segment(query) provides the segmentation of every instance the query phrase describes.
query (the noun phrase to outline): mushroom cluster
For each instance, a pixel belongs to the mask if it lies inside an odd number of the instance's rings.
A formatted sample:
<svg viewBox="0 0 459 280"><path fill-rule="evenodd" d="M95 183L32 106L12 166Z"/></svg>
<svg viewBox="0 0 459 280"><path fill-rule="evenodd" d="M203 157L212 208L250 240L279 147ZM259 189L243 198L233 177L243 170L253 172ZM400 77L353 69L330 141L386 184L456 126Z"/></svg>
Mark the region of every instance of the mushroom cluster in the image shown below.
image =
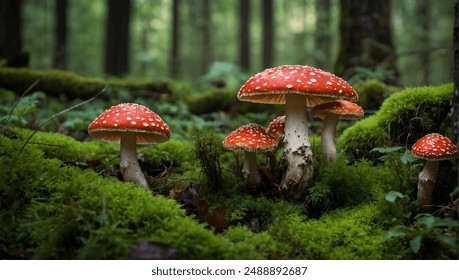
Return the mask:
<svg viewBox="0 0 459 280"><path fill-rule="evenodd" d="M149 190L149 186L137 160L136 145L142 145L160 143L169 140L170 136L170 130L167 124L155 113L142 105L131 103L124 103L112 107L101 114L88 126L88 132L91 137L105 141L110 142L120 143L120 168L124 181L132 182Z"/></svg>
<svg viewBox="0 0 459 280"><path fill-rule="evenodd" d="M275 104L285 104L285 123L284 150L283 159L287 166L280 186L281 190L285 192L294 199L301 199L312 178L313 172L313 166L312 151L308 136L307 119L307 107L311 107L340 99L352 101L358 101L358 96L354 89L346 82L335 75L313 67L300 65L285 65L267 69L253 76L242 86L237 95L239 100L258 103Z"/></svg>

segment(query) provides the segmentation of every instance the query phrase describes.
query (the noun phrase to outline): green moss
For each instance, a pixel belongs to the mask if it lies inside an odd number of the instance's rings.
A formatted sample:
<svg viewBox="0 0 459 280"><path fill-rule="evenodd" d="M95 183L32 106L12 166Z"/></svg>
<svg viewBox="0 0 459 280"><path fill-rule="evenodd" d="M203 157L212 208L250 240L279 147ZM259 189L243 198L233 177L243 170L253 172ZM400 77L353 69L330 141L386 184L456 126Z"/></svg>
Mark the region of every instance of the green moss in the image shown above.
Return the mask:
<svg viewBox="0 0 459 280"><path fill-rule="evenodd" d="M265 112L268 110L271 112L277 112L278 115L283 114L283 106L267 107L273 105L260 104L249 102L242 102L237 99L237 89L236 91L226 88L215 89L191 96L186 101L190 112L198 115L221 111L229 112L235 114L243 114L253 112Z"/></svg>
<svg viewBox="0 0 459 280"><path fill-rule="evenodd" d="M369 202L376 201L381 195L386 193L391 190L399 190L403 188L407 188L405 181L400 182L400 176L407 175L403 172L397 173L391 165L387 164L374 165L367 160L359 160L351 163L343 154L339 154L338 159L327 166L321 166L320 170L308 192L306 199L310 216L314 217L319 216L326 211L343 207L350 207Z"/></svg>
<svg viewBox="0 0 459 280"><path fill-rule="evenodd" d="M403 146L410 147L416 140L429 133L436 132L446 135L448 135L450 124L450 101L452 97L452 83L434 87L428 87L410 88L393 94L385 100L380 109L376 114L360 121L351 127L345 130L341 136L337 141L337 148L346 152L358 158L369 156L369 151L375 147L394 146Z"/></svg>
<svg viewBox="0 0 459 280"><path fill-rule="evenodd" d="M130 184L104 178L91 171L62 165L57 159L44 159L44 153L33 145L27 145L19 158L17 153L22 145L21 141L1 138L2 152L0 159L0 197L2 206L6 210L1 213L0 225L1 231L0 242L9 246L13 244L26 252L27 258L50 259L126 259L130 248L138 242L145 240L157 241L177 248L179 252L177 257L185 259L260 258L267 257L269 244L265 249L253 250L249 244L260 244L266 237L259 237L249 232L241 233L239 245L235 247L228 237L216 235L195 220L185 215L185 211L175 201L153 195L149 192Z"/></svg>
<svg viewBox="0 0 459 280"><path fill-rule="evenodd" d="M388 85L378 80L374 79L364 80L359 82L353 86L359 96L359 105L366 110L377 110L383 102L385 98L386 98L397 90L396 88Z"/></svg>
<svg viewBox="0 0 459 280"><path fill-rule="evenodd" d="M277 240L289 240L291 245L289 253L291 257L309 259L395 259L403 257L403 253L383 242L383 237L386 230L379 225L380 216L377 208L369 203L355 208L335 211L322 216L320 220L305 220L299 216L292 216L287 219L281 221L270 229Z"/></svg>

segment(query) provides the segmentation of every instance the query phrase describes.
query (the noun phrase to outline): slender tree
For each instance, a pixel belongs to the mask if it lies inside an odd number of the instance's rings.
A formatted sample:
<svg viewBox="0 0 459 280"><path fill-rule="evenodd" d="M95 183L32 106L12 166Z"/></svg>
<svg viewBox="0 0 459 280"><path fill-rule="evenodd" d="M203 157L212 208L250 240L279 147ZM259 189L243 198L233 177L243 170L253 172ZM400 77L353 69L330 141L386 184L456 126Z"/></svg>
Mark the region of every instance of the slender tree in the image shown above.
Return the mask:
<svg viewBox="0 0 459 280"><path fill-rule="evenodd" d="M340 18L340 47L335 67L335 73L345 79L348 79L356 74L358 67L363 67L373 71L380 70L391 71L393 75L386 75L384 82L391 84L398 84L395 50L392 38L392 34L390 26L391 12L391 0L340 0L341 13Z"/></svg>
<svg viewBox="0 0 459 280"><path fill-rule="evenodd" d="M430 31L430 2L426 1L416 1L414 15L415 13L415 20L417 28L416 31L416 41L418 46L424 46L429 49L430 45L429 35ZM422 52L418 57L420 64L418 71L420 71L422 75L422 80L425 84L429 84L430 62L430 52Z"/></svg>
<svg viewBox="0 0 459 280"><path fill-rule="evenodd" d="M180 44L180 6L181 0L172 0L172 19L171 36L170 69L170 73L171 77L177 77L179 74L179 68L180 60L179 56Z"/></svg>
<svg viewBox="0 0 459 280"><path fill-rule="evenodd" d="M53 68L66 69L67 65L67 43L68 35L67 20L68 0L55 0L55 21L54 34L55 42L54 40L53 63Z"/></svg>
<svg viewBox="0 0 459 280"><path fill-rule="evenodd" d="M330 0L318 0L315 5L317 20L315 32L315 47L319 54L315 59L316 67L326 70L331 71L330 67L331 59L330 60L332 47L331 44L331 4Z"/></svg>
<svg viewBox="0 0 459 280"><path fill-rule="evenodd" d="M212 23L211 16L211 9L209 0L201 0L201 22L200 20L201 38L202 41L201 46L201 73L206 73L211 62L212 58L212 50L211 45L212 41L211 30Z"/></svg>
<svg viewBox="0 0 459 280"><path fill-rule="evenodd" d="M129 44L130 40L129 36L130 26L131 0L107 0L108 12L106 27L105 56L105 72L106 74L118 76L119 75L126 74L129 70Z"/></svg>
<svg viewBox="0 0 459 280"><path fill-rule="evenodd" d="M263 0L262 5L263 13L262 17L263 25L263 29L262 60L262 64L263 68L268 68L273 66L273 62L274 40L274 27L273 0Z"/></svg>
<svg viewBox="0 0 459 280"><path fill-rule="evenodd" d="M28 66L28 54L22 51L23 47L22 32L22 22L21 9L23 4L22 0L0 0L0 63L3 59L8 66Z"/></svg>
<svg viewBox="0 0 459 280"><path fill-rule="evenodd" d="M250 67L250 30L249 26L250 22L250 0L239 0L239 61L241 69L245 71L249 71Z"/></svg>

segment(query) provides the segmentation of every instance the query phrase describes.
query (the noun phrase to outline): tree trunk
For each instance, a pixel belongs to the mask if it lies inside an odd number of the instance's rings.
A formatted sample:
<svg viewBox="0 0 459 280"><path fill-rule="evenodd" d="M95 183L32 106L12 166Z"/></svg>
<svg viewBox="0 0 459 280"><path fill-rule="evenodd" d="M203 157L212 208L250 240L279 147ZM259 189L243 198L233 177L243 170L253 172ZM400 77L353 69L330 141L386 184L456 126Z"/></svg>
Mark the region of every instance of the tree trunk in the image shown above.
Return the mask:
<svg viewBox="0 0 459 280"><path fill-rule="evenodd" d="M201 22L200 20L201 38L202 42L201 47L201 73L203 74L207 72L210 65L212 59L211 34L211 28L212 24L210 8L210 4L209 0L201 0Z"/></svg>
<svg viewBox="0 0 459 280"><path fill-rule="evenodd" d="M250 67L250 8L250 0L239 0L239 13L240 21L239 19L240 24L239 29L240 27L239 48L239 60L240 66L243 71L249 71Z"/></svg>
<svg viewBox="0 0 459 280"><path fill-rule="evenodd" d="M315 35L315 49L320 53L315 59L316 67L327 71L331 71L331 61L330 57L332 56L331 49L331 12L331 5L330 0L318 0L315 7L316 11L317 19Z"/></svg>
<svg viewBox="0 0 459 280"><path fill-rule="evenodd" d="M67 41L68 36L67 29L67 18L68 0L55 0L55 23L54 36L55 38L53 56L53 67L60 69L66 69L67 65Z"/></svg>
<svg viewBox="0 0 459 280"><path fill-rule="evenodd" d="M117 76L125 74L129 72L129 46L130 38L129 34L130 24L131 4L131 0L107 0L108 10L108 14L106 26L105 56L105 73L111 75Z"/></svg>
<svg viewBox="0 0 459 280"><path fill-rule="evenodd" d="M179 14L180 8L180 0L173 0L172 5L172 26L171 31L172 29L171 37L172 35L171 42L170 65L170 73L171 77L177 77L179 74L179 67L180 61L179 57L180 43L180 12Z"/></svg>
<svg viewBox="0 0 459 280"><path fill-rule="evenodd" d="M274 36L274 31L273 26L274 22L273 7L273 0L263 0L262 4L263 14L263 29L262 60L262 64L263 68L273 67L273 58Z"/></svg>
<svg viewBox="0 0 459 280"><path fill-rule="evenodd" d="M391 10L391 4L390 0L340 0L341 11L340 24L340 48L335 68L335 74L345 79L349 79L357 73L359 67L363 67L372 71L392 71L391 75L385 75L383 82L393 85L398 84L395 50L394 48L390 26Z"/></svg>
<svg viewBox="0 0 459 280"><path fill-rule="evenodd" d="M456 0L454 9L455 13L454 18L453 43L454 57L454 74L453 78L454 82L454 86L452 102L452 107L453 111L452 116L452 133L451 138L454 143L456 143L456 146L459 146L459 0ZM456 186L459 186L459 171L458 169L456 180ZM456 207L457 218L459 218L459 203ZM459 226L458 228L458 235L459 233ZM458 256L459 258L459 251Z"/></svg>
<svg viewBox="0 0 459 280"><path fill-rule="evenodd" d="M0 61L5 60L7 66L19 67L28 66L28 54L22 51L23 46L22 33L22 17L21 12L22 4L22 0L0 0Z"/></svg>
<svg viewBox="0 0 459 280"><path fill-rule="evenodd" d="M418 26L417 30L416 43L419 46L423 46L427 48L431 47L429 37L430 32L429 28L430 20L429 12L431 8L429 2L423 1L416 1L415 4L415 12L414 10L416 26ZM419 58L420 66L418 70L422 75L422 80L425 84L429 84L430 61L429 56L430 52L423 52L418 56Z"/></svg>

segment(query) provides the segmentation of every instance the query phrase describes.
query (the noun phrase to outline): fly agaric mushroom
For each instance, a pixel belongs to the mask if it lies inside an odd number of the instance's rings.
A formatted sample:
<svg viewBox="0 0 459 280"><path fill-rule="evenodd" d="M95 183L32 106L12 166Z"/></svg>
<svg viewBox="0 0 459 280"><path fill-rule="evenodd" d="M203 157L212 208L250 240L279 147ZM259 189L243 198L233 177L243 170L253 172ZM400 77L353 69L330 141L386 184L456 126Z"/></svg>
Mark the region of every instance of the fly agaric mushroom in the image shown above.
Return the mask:
<svg viewBox="0 0 459 280"><path fill-rule="evenodd" d="M278 149L280 144L283 140L285 133L285 116L283 115L276 118L268 124L267 133L272 136L277 140L278 144L278 145L273 151L269 152L269 155L270 169L273 173L275 169L277 164L276 161L276 153Z"/></svg>
<svg viewBox="0 0 459 280"><path fill-rule="evenodd" d="M452 158L457 152L457 148L450 139L437 133L432 133L426 135L417 141L412 147L412 154L418 158L426 160L423 170L418 175L418 187L417 199L422 207L426 210L430 210L432 192L434 187L439 166L439 161Z"/></svg>
<svg viewBox="0 0 459 280"><path fill-rule="evenodd" d="M287 167L282 180L280 188L294 199L300 199L308 186L313 174L312 155L311 145L308 138L307 118L306 109L320 104L340 99L358 101L358 96L354 89L346 82L333 74L309 66L295 65L286 65L267 69L251 77L241 88L238 93L238 100L270 104L285 104L285 114L286 122L285 126L284 149L283 159L287 161Z"/></svg>
<svg viewBox="0 0 459 280"><path fill-rule="evenodd" d="M105 141L120 143L120 168L124 181L132 182L147 189L149 188L148 184L137 160L136 144L141 145L159 143L167 141L170 137L170 131L168 125L155 113L142 105L131 103L124 103L112 107L101 114L88 126L88 132L91 137Z"/></svg>
<svg viewBox="0 0 459 280"><path fill-rule="evenodd" d="M227 136L223 142L223 148L230 150L241 150L245 152L244 166L242 172L247 185L255 188L261 186L261 177L258 171L256 157L256 152L268 152L274 150L277 145L276 139L269 135L263 127L257 124L252 123L250 124L244 125L233 131Z"/></svg>
<svg viewBox="0 0 459 280"><path fill-rule="evenodd" d="M272 121L270 123L268 126L267 131L267 133L274 137L279 142L281 142L283 140L285 133L285 115L283 115L276 118Z"/></svg>
<svg viewBox="0 0 459 280"><path fill-rule="evenodd" d="M336 129L339 119L354 120L362 118L364 114L364 110L358 105L352 102L343 100L339 100L321 104L314 107L311 112L313 117L323 119L324 123L322 130L321 137L322 155L324 163L327 164L329 160L332 161L336 160L337 154L335 143L335 139Z"/></svg>

